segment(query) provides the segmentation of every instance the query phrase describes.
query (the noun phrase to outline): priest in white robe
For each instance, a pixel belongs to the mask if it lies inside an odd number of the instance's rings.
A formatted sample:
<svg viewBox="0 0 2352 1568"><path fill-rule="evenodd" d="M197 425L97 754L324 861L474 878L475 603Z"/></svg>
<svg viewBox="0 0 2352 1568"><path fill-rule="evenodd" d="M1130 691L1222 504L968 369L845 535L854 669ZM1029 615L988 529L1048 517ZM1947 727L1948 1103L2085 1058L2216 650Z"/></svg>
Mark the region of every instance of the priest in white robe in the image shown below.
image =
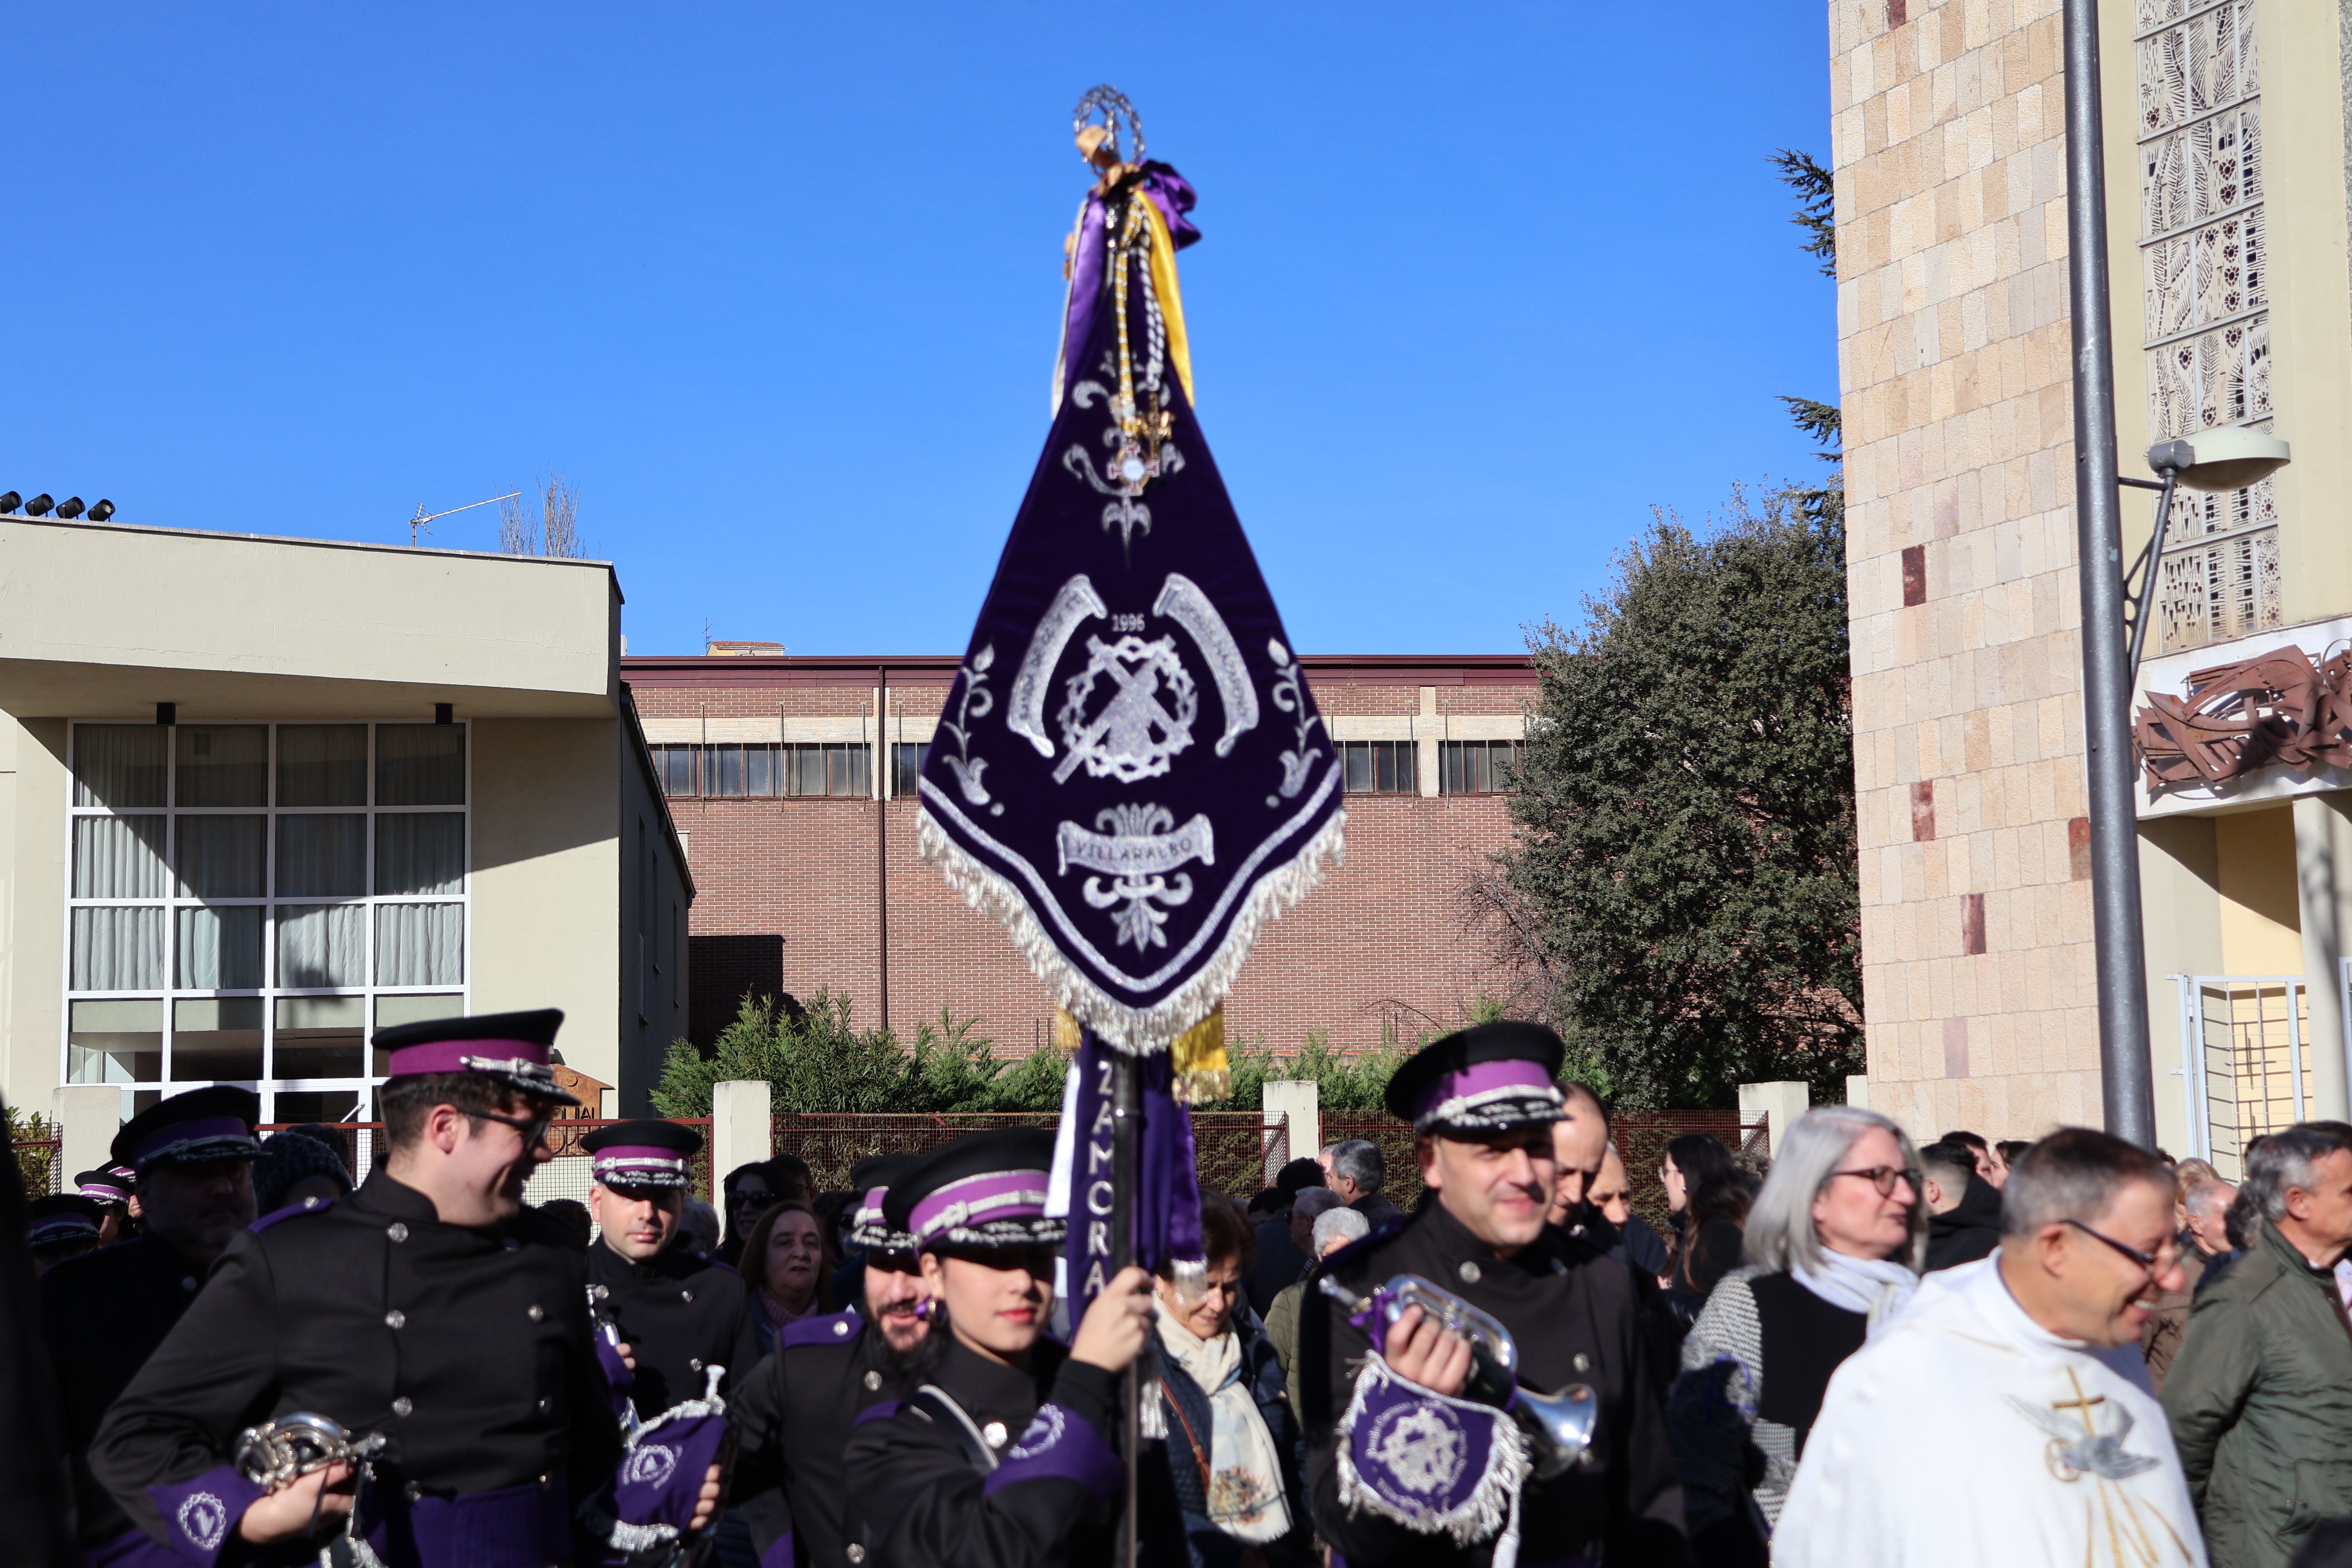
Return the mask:
<svg viewBox="0 0 2352 1568"><path fill-rule="evenodd" d="M2012 1568L2205 1568L2207 1552L2162 1408L2151 1393L2137 1345L2159 1293L2182 1288L2168 1172L2147 1152L2098 1131L2065 1128L2020 1156L2003 1193L2003 1244L1990 1258L1927 1277L1907 1309L1836 1371L1809 1437L1770 1546L1777 1568L1900 1568L1946 1564Z"/></svg>

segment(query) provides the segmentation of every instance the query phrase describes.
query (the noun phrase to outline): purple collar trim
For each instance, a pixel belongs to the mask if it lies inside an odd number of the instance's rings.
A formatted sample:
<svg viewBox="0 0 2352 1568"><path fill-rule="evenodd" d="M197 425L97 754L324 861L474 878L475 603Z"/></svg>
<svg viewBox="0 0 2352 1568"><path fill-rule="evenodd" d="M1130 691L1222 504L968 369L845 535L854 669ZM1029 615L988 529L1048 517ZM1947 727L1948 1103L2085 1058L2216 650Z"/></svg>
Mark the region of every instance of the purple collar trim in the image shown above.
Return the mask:
<svg viewBox="0 0 2352 1568"><path fill-rule="evenodd" d="M963 1228L974 1223L1043 1217L1049 1178L1044 1171L1017 1171L973 1175L948 1184L914 1204L909 1217L910 1230L918 1241L929 1240L948 1231Z"/></svg>

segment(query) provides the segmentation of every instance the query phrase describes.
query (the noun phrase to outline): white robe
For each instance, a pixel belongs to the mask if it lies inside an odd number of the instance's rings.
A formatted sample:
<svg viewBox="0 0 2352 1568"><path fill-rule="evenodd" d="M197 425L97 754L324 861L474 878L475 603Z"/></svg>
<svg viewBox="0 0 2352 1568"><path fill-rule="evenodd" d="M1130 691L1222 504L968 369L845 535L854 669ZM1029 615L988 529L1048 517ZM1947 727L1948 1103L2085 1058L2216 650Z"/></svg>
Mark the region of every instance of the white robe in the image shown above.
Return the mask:
<svg viewBox="0 0 2352 1568"><path fill-rule="evenodd" d="M2136 1346L2107 1352L2050 1334L2020 1309L2000 1274L1999 1256L1927 1277L1908 1307L1833 1374L1770 1543L1775 1568L1917 1568L1945 1564L2011 1568L2205 1568L2204 1544L2161 1406L2148 1391Z"/></svg>

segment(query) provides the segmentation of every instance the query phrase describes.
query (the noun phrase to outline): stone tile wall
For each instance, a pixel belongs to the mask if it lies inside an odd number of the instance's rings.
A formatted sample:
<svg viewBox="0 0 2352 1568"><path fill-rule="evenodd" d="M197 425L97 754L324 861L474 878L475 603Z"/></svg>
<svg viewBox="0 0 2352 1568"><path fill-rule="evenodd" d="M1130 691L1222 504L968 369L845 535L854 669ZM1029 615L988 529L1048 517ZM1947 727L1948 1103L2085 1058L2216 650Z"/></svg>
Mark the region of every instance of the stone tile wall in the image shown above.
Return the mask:
<svg viewBox="0 0 2352 1568"><path fill-rule="evenodd" d="M2099 1103L2089 885L2069 847L2083 812L2078 598L2074 567L2061 35L2057 0L1834 0L1830 8L1839 263L1838 311L1848 495L1864 980L1872 1103L1922 1133L1965 1126L1990 1136L2032 1136L2059 1122L2095 1120Z"/></svg>

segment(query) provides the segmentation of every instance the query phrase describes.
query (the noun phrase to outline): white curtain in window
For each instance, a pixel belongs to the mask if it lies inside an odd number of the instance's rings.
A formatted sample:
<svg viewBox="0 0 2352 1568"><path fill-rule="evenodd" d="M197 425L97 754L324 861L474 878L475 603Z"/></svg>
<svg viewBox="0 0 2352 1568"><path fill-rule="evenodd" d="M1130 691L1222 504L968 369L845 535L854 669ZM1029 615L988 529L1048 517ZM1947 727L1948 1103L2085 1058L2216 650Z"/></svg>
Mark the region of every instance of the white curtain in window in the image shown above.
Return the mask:
<svg viewBox="0 0 2352 1568"><path fill-rule="evenodd" d="M362 986L365 982L366 910L362 905L280 907L278 911L278 985L289 988Z"/></svg>
<svg viewBox="0 0 2352 1568"><path fill-rule="evenodd" d="M75 817L73 896L77 898L161 898L163 892L163 855L167 819L161 815L121 817Z"/></svg>
<svg viewBox="0 0 2352 1568"><path fill-rule="evenodd" d="M376 891L381 895L456 894L462 891L464 818L456 813L423 814L379 814L376 817Z"/></svg>
<svg viewBox="0 0 2352 1568"><path fill-rule="evenodd" d="M262 982L262 910L257 905L223 909L184 909L178 911L178 987L194 990L260 988Z"/></svg>
<svg viewBox="0 0 2352 1568"><path fill-rule="evenodd" d="M259 816L182 816L177 818L174 850L182 895L205 898L258 898L264 893L267 818Z"/></svg>
<svg viewBox="0 0 2352 1568"><path fill-rule="evenodd" d="M383 985L458 984L462 983L463 906L455 903L381 905L377 910L377 984Z"/></svg>
<svg viewBox="0 0 2352 1568"><path fill-rule="evenodd" d="M76 805L83 806L157 807L166 805L166 766L171 729L155 725L77 725L74 731Z"/></svg>
<svg viewBox="0 0 2352 1568"><path fill-rule="evenodd" d="M368 731L365 724L342 725L281 725L278 730L278 805L281 807L358 806L367 805Z"/></svg>
<svg viewBox="0 0 2352 1568"><path fill-rule="evenodd" d="M454 725L382 725L377 726L377 805L453 805L465 804L464 728Z"/></svg>
<svg viewBox="0 0 2352 1568"><path fill-rule="evenodd" d="M366 889L365 839L367 817L355 815L282 815L278 817L278 837L276 874L278 897L357 897Z"/></svg>
<svg viewBox="0 0 2352 1568"><path fill-rule="evenodd" d="M71 988L78 991L143 990L163 988L163 910L159 907L76 908L72 911Z"/></svg>

